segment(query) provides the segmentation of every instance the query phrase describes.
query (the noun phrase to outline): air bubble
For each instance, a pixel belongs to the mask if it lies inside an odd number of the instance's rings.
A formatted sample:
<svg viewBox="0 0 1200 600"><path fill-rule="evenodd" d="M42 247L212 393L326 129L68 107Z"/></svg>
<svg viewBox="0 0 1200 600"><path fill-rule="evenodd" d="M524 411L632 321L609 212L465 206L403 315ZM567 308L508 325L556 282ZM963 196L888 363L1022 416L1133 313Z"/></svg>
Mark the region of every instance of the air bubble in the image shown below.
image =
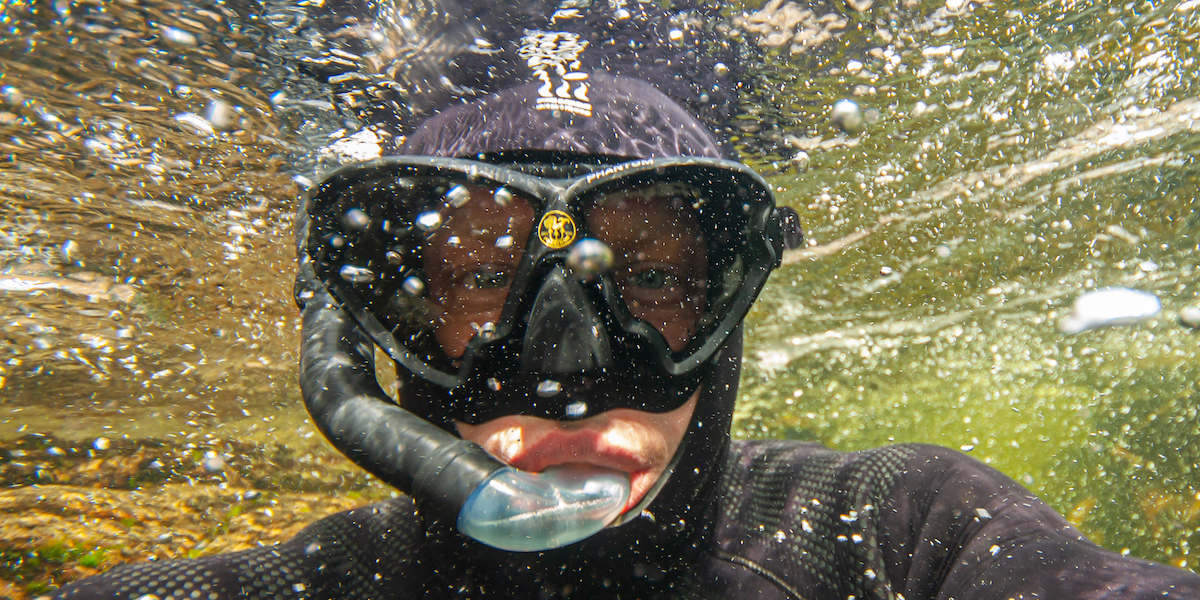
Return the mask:
<svg viewBox="0 0 1200 600"><path fill-rule="evenodd" d="M573 245L568 253L566 262L573 272L582 277L590 277L606 271L611 268L614 258L613 252L608 245L598 240L590 238L585 238Z"/></svg>
<svg viewBox="0 0 1200 600"><path fill-rule="evenodd" d="M831 113L831 121L843 131L849 134L854 134L861 131L865 123L861 110L855 101L847 99L843 99L838 101L833 105Z"/></svg>
<svg viewBox="0 0 1200 600"><path fill-rule="evenodd" d="M374 272L366 268L350 265L344 265L339 272L340 276L346 281L350 283L368 283L375 280L376 276Z"/></svg>
<svg viewBox="0 0 1200 600"><path fill-rule="evenodd" d="M470 200L470 192L463 185L455 185L446 193L445 198L446 202L452 206L456 207L460 207L468 201Z"/></svg>
<svg viewBox="0 0 1200 600"><path fill-rule="evenodd" d="M425 289L425 282L416 276L410 276L403 281L402 288L409 294L415 296L421 295Z"/></svg>
<svg viewBox="0 0 1200 600"><path fill-rule="evenodd" d="M477 333L480 338L486 341L494 339L496 334L496 327L494 322L486 322L477 329Z"/></svg>
<svg viewBox="0 0 1200 600"><path fill-rule="evenodd" d="M224 471L227 465L225 461L218 455L214 452L210 451L206 453L202 463L204 470L210 473L215 473Z"/></svg>
<svg viewBox="0 0 1200 600"><path fill-rule="evenodd" d="M173 45L183 47L188 47L195 46L198 42L196 36L189 32L173 27L161 27L160 32L163 40Z"/></svg>
<svg viewBox="0 0 1200 600"><path fill-rule="evenodd" d="M441 214L435 211L427 211L417 216L416 223L419 229L426 232L436 229L442 224L442 218Z"/></svg>
<svg viewBox="0 0 1200 600"><path fill-rule="evenodd" d="M513 200L513 194L503 186L495 191L493 197L496 204L507 207Z"/></svg>
<svg viewBox="0 0 1200 600"><path fill-rule="evenodd" d="M567 418L574 419L582 418L587 415L588 407L586 403L577 401L569 404L565 407L564 412Z"/></svg>
<svg viewBox="0 0 1200 600"><path fill-rule="evenodd" d="M536 391L540 397L552 397L561 392L561 385L559 382L552 380L545 380L538 384Z"/></svg>
<svg viewBox="0 0 1200 600"><path fill-rule="evenodd" d="M344 219L345 224L348 229L356 230L360 230L366 227L370 220L368 215L362 210L358 208L353 208L346 212Z"/></svg>
<svg viewBox="0 0 1200 600"><path fill-rule="evenodd" d="M514 240L513 236L509 235L505 235L497 238L495 242L495 247L500 248L509 248L513 246Z"/></svg>

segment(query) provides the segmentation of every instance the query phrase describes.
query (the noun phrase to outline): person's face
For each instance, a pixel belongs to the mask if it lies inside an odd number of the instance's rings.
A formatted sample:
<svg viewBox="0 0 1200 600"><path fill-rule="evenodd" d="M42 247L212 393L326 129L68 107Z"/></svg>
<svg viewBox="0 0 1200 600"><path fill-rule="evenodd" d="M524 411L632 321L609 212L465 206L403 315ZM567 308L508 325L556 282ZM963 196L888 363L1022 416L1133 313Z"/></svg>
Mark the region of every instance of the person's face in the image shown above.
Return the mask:
<svg viewBox="0 0 1200 600"><path fill-rule="evenodd" d="M593 205L586 217L590 235L606 243L615 254L611 273L631 315L655 326L673 350L682 350L691 339L704 306L707 264L704 240L690 201L663 188L608 195ZM422 253L431 293L439 317L434 334L448 356L459 358L478 329L499 319L512 279L534 224L535 212L528 202L518 197L503 205L494 201L491 189L470 187L471 199L460 207L444 211L446 222L431 236ZM486 451L509 465L535 472L560 464L583 463L625 471L631 476L631 494L626 509L636 505L663 474L683 439L700 391L695 392L685 404L664 414L616 408L578 421L560 421L521 415L505 416L477 425L455 422L461 438L481 444Z"/></svg>

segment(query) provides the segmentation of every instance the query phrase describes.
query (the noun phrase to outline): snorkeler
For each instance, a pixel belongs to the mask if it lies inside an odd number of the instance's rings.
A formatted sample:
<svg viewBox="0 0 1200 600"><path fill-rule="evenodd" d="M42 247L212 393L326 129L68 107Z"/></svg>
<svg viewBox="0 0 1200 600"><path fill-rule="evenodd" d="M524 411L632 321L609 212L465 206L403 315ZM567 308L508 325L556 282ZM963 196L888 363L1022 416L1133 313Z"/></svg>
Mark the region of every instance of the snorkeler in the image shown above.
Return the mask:
<svg viewBox="0 0 1200 600"><path fill-rule="evenodd" d="M1200 578L1190 572L1105 551L1009 478L962 454L933 446L907 445L847 453L793 441L731 442L729 433L741 359L741 322L784 250L802 242L794 212L776 207L770 186L749 168L727 159L720 136L680 103L724 106L736 93L729 84L703 87L704 98L672 98L645 78L677 90L675 75L728 70L701 50L640 51L623 43L630 27L674 37L667 14L654 4L573 3L549 16L527 16L519 36L490 40L497 91L445 108L409 134L393 155L336 169L313 188L301 207L297 227L300 268L295 294L303 312L302 393L317 426L349 458L409 495L322 519L282 545L190 560L126 565L56 591L60 598L366 598L451 597L584 598L957 598L1198 598ZM373 377L375 346L394 360L401 385L397 406ZM688 33L712 42L720 37L701 28Z"/></svg>

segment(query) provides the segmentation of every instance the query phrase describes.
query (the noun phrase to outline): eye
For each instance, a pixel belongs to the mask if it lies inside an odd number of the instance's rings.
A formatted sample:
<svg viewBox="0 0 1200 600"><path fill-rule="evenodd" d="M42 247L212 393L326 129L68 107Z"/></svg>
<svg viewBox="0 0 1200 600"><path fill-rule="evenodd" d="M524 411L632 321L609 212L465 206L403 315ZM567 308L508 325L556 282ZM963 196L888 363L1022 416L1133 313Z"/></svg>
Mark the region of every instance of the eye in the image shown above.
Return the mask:
<svg viewBox="0 0 1200 600"><path fill-rule="evenodd" d="M666 270L660 269L648 268L631 274L627 280L629 284L635 287L643 289L660 289L668 287L673 287L677 285L677 277Z"/></svg>

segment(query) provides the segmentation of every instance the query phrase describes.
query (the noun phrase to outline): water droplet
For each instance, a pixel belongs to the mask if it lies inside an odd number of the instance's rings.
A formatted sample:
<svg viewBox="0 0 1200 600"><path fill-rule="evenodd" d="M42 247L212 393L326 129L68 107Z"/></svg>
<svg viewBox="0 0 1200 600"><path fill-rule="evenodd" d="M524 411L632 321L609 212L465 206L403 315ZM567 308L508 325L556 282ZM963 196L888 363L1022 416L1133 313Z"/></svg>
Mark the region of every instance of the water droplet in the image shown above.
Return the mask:
<svg viewBox="0 0 1200 600"><path fill-rule="evenodd" d="M369 216L362 210L358 208L353 208L345 213L344 222L347 228L353 230L360 230L366 227L370 220Z"/></svg>
<svg viewBox="0 0 1200 600"><path fill-rule="evenodd" d="M410 276L405 279L401 287L409 294L415 296L421 295L425 289L425 283L419 278L415 276Z"/></svg>
<svg viewBox="0 0 1200 600"><path fill-rule="evenodd" d="M537 385L536 392L540 397L551 397L557 395L561 390L561 385L559 382L552 380L545 380Z"/></svg>
<svg viewBox="0 0 1200 600"><path fill-rule="evenodd" d="M452 247L457 247L461 245L461 240L459 236L452 236L446 240L446 244Z"/></svg>
<svg viewBox="0 0 1200 600"><path fill-rule="evenodd" d="M438 228L442 222L442 218L439 212L433 211L429 211L419 214L416 221L417 226L423 231L427 232Z"/></svg>
<svg viewBox="0 0 1200 600"><path fill-rule="evenodd" d="M501 388L501 383L497 379L493 378L489 378L486 382L489 389L493 391L499 391Z"/></svg>
<svg viewBox="0 0 1200 600"><path fill-rule="evenodd" d="M94 440L92 445L94 449L102 451L110 448L110 440L104 437L99 437Z"/></svg>
<svg viewBox="0 0 1200 600"><path fill-rule="evenodd" d="M393 265L400 265L403 261L403 257L400 253L395 250L390 250L386 252L385 256L389 263Z"/></svg>
<svg viewBox="0 0 1200 600"><path fill-rule="evenodd" d="M468 201L470 200L470 192L463 185L455 185L446 193L445 198L447 203L455 207L460 207Z"/></svg>
<svg viewBox="0 0 1200 600"><path fill-rule="evenodd" d="M723 77L728 74L729 68L723 62L719 62L714 65L713 70L715 75L719 77Z"/></svg>
<svg viewBox="0 0 1200 600"><path fill-rule="evenodd" d="M49 447L46 452L50 455L57 457L65 456L66 452L62 449L58 447Z"/></svg>
<svg viewBox="0 0 1200 600"><path fill-rule="evenodd" d="M631 13L627 10L623 8L620 8L613 12L614 19L619 21L624 20L631 18Z"/></svg>
<svg viewBox="0 0 1200 600"><path fill-rule="evenodd" d="M372 270L365 268L352 265L343 265L339 272L340 276L346 281L350 283L368 283L375 280L376 276Z"/></svg>
<svg viewBox="0 0 1200 600"><path fill-rule="evenodd" d="M493 197L496 204L507 207L513 200L513 194L503 186L495 191Z"/></svg>
<svg viewBox="0 0 1200 600"><path fill-rule="evenodd" d="M669 39L673 42L679 42L683 40L684 36L684 31L677 29L671 29L668 34Z"/></svg>
<svg viewBox="0 0 1200 600"><path fill-rule="evenodd" d="M495 247L500 248L509 248L513 246L514 240L513 236L509 235L505 235L497 238L495 242Z"/></svg>

